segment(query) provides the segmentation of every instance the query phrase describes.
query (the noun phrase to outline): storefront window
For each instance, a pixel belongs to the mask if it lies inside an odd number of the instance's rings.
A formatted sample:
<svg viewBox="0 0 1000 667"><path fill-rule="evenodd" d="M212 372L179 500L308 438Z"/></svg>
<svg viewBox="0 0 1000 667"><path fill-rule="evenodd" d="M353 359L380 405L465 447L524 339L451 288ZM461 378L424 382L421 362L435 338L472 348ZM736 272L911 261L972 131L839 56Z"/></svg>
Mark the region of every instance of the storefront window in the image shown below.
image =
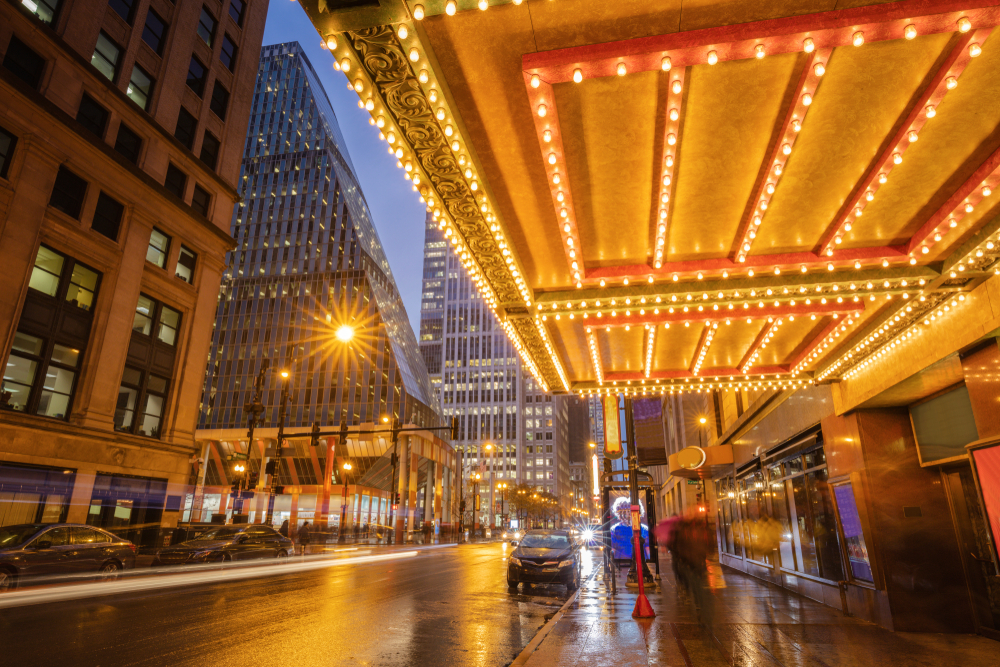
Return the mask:
<svg viewBox="0 0 1000 667"><path fill-rule="evenodd" d="M854 579L872 583L873 579L870 561L854 494L852 485L848 483L834 487L834 493L840 517L851 574Z"/></svg>
<svg viewBox="0 0 1000 667"><path fill-rule="evenodd" d="M760 540L764 520L768 515L766 504L766 489L762 472L758 469L740 480L741 502L744 520L744 542L748 559L754 560L768 564L772 564L772 552L762 547Z"/></svg>

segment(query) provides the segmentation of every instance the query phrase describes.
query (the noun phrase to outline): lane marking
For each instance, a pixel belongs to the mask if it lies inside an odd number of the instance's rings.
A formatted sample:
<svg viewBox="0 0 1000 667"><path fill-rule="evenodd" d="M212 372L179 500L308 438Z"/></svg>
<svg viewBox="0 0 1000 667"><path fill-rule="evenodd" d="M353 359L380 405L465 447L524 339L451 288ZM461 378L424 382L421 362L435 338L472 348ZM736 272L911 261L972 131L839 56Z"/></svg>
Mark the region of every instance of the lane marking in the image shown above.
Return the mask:
<svg viewBox="0 0 1000 667"><path fill-rule="evenodd" d="M221 583L245 579L290 574L340 566L402 559L418 556L419 550L414 550L389 554L331 559L283 562L272 565L173 574L165 577L145 577L107 582L96 582L36 590L13 591L0 595L0 609L41 604L59 601L73 600L207 583Z"/></svg>

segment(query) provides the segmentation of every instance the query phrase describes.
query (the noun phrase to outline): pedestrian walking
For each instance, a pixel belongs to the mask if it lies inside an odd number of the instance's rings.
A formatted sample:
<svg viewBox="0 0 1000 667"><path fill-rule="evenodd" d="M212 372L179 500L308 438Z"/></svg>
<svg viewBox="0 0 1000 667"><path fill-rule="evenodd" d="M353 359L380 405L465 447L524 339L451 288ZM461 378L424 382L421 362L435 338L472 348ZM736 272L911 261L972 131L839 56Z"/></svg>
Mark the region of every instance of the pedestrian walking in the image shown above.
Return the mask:
<svg viewBox="0 0 1000 667"><path fill-rule="evenodd" d="M279 529L279 533L283 536L287 538L289 537L289 520L284 520Z"/></svg>
<svg viewBox="0 0 1000 667"><path fill-rule="evenodd" d="M307 520L298 530L297 536L299 544L301 545L301 553L304 557L310 540L310 532L309 523Z"/></svg>

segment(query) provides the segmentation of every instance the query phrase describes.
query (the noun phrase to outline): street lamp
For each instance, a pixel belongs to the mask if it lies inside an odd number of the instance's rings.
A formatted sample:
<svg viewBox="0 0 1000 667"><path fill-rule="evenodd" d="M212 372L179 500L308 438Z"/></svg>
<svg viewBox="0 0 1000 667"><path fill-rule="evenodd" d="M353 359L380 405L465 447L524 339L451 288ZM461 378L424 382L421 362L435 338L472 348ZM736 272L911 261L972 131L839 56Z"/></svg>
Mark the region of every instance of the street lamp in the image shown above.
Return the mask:
<svg viewBox="0 0 1000 667"><path fill-rule="evenodd" d="M346 324L344 324L337 328L334 336L340 341L344 343L350 342L353 339L355 332L354 328Z"/></svg>
<svg viewBox="0 0 1000 667"><path fill-rule="evenodd" d="M501 529L506 529L506 525L507 523L504 510L505 496L508 485L505 481L498 483L496 488L501 491L501 519L502 525Z"/></svg>
<svg viewBox="0 0 1000 667"><path fill-rule="evenodd" d="M352 465L350 463L345 461L342 466L344 473L342 500L342 511L340 525L338 532L338 543L345 543L346 510L348 499L348 494L347 473L352 469Z"/></svg>
<svg viewBox="0 0 1000 667"><path fill-rule="evenodd" d="M278 462L283 444L285 420L287 413L289 395L290 373L288 369L282 369L279 373L282 380L281 398L280 403L278 433L274 454L268 464L271 468L270 473L270 489L268 506L266 516L266 524L272 526L277 485Z"/></svg>
<svg viewBox="0 0 1000 667"><path fill-rule="evenodd" d="M479 481L481 478L481 474L477 472L472 474L470 478L473 484L473 512L474 528L473 537L479 530L479 513L480 509L479 496Z"/></svg>

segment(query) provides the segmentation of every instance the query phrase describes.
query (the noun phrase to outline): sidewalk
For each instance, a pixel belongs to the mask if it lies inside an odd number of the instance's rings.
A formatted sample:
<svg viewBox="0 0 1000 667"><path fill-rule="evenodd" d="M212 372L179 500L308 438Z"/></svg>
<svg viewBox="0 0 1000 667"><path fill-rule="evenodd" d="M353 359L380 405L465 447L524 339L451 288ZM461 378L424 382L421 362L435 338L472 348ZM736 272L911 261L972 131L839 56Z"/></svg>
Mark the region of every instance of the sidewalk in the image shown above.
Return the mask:
<svg viewBox="0 0 1000 667"><path fill-rule="evenodd" d="M844 616L840 611L731 570L725 570L726 588L715 591L715 622L710 629L702 628L687 595L677 590L668 561L661 565L661 586L646 593L658 617L640 622L631 617L638 591L624 587L624 571L618 579L618 594L611 598L600 573L590 580L536 649L523 664L529 667L573 665L626 667L654 665L677 667L755 666L884 667L959 665L966 667L996 666L1000 643L974 635L892 633L868 623Z"/></svg>

